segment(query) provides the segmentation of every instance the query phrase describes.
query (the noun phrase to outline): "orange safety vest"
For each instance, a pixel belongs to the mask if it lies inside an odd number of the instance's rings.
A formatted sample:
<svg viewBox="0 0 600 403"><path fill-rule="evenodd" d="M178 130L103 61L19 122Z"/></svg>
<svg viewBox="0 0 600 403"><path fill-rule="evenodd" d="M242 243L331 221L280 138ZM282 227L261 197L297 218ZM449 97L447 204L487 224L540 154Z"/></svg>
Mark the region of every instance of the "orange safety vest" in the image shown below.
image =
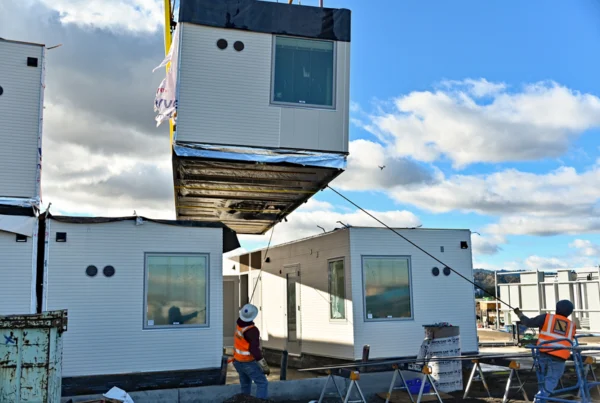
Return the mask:
<svg viewBox="0 0 600 403"><path fill-rule="evenodd" d="M555 340L556 341L544 345L550 347L570 347L572 346L566 339L574 341L576 329L576 325L565 316L554 314L547 314L544 324L540 331L538 339L538 345L544 342ZM545 349L541 348L539 351L566 360L571 356L571 351L566 349L560 350Z"/></svg>
<svg viewBox="0 0 600 403"><path fill-rule="evenodd" d="M234 334L234 338L233 359L239 362L249 362L255 360L250 351L250 344L244 337L244 332L256 326L252 325L243 328L236 324L236 330Z"/></svg>

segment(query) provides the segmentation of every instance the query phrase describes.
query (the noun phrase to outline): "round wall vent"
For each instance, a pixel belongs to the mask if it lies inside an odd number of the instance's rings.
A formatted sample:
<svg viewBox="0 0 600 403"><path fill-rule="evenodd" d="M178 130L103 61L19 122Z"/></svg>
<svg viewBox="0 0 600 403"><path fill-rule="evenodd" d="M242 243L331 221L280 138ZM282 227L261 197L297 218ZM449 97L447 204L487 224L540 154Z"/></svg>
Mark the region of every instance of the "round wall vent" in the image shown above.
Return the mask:
<svg viewBox="0 0 600 403"><path fill-rule="evenodd" d="M3 93L3 89L0 85L0 97Z"/></svg>
<svg viewBox="0 0 600 403"><path fill-rule="evenodd" d="M86 273L89 277L93 277L97 275L98 271L97 267L92 265L91 265L86 268Z"/></svg>
<svg viewBox="0 0 600 403"><path fill-rule="evenodd" d="M432 267L432 275L434 276L438 276L440 273L440 271L438 267L434 267L433 269Z"/></svg>
<svg viewBox="0 0 600 403"><path fill-rule="evenodd" d="M219 39L217 42L217 47L222 50L226 49L228 45L228 42L224 39Z"/></svg>
<svg viewBox="0 0 600 403"><path fill-rule="evenodd" d="M240 41L236 41L234 44L234 49L239 52L240 52L245 49L243 48L245 47L244 43Z"/></svg>
<svg viewBox="0 0 600 403"><path fill-rule="evenodd" d="M449 276L451 272L450 268L449 267L445 267L443 270L443 272L445 276Z"/></svg>
<svg viewBox="0 0 600 403"><path fill-rule="evenodd" d="M107 277L112 277L115 273L115 271L114 267L109 265L110 266L106 266L103 270L104 275Z"/></svg>

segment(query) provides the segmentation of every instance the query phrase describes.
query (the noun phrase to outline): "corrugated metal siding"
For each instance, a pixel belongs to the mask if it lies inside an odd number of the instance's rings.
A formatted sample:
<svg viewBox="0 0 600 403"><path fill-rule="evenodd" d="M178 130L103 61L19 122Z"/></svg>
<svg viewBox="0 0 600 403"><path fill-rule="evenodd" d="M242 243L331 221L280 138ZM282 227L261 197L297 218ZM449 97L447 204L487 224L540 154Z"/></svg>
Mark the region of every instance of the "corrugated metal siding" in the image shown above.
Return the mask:
<svg viewBox="0 0 600 403"><path fill-rule="evenodd" d="M436 278L430 273L433 267L443 268L435 261L387 229L371 228L351 228L350 239L352 263L352 291L354 306L354 319L355 335L354 358L359 359L362 355L362 347L366 344L370 345L370 358L377 358L417 355L424 336L423 325L441 322L447 322L460 327L462 352L473 352L478 351L473 285L453 273L448 276L441 274ZM367 322L364 318L364 305L361 255L411 255L412 299L414 320ZM473 279L472 254L469 230L397 230L403 235L469 279ZM467 241L470 247L465 250L460 248L460 241ZM439 251L443 245L445 252Z"/></svg>
<svg viewBox="0 0 600 403"><path fill-rule="evenodd" d="M284 350L287 337L285 266L299 264L301 273L301 325L302 353L333 357L353 359L354 350L353 319L352 293L349 256L348 231L342 231L278 247L271 247L268 254L272 262L263 264L262 284L263 342L264 347ZM346 321L330 321L329 316L330 308L328 284L328 260L341 257L345 257L346 289Z"/></svg>
<svg viewBox="0 0 600 403"><path fill-rule="evenodd" d="M280 108L269 107L271 80L271 56L272 42L271 35L207 27L183 23L181 34L178 116L177 121L177 141L216 144L241 145L263 147L279 147ZM228 40L228 47L224 50L220 50L215 43L222 38ZM246 48L241 52L235 51L233 47L235 41L242 41Z"/></svg>
<svg viewBox="0 0 600 403"><path fill-rule="evenodd" d="M180 227L147 222L138 227L131 221L88 225L62 223L52 220L50 226L47 302L47 309L69 309L69 330L65 334L63 376L75 376L220 367L223 343L222 276L222 229ZM210 253L209 296L209 328L154 330L142 330L144 299L144 255L148 252ZM116 274L110 279L102 275L102 268L109 264L115 266ZM86 276L85 269L90 264L97 266L100 272L94 279ZM67 232L67 243L55 243L56 232Z"/></svg>
<svg viewBox="0 0 600 403"><path fill-rule="evenodd" d="M0 41L0 85L3 89L3 93L0 97L0 160L0 196L7 196L31 198L37 196L37 162L40 106L42 63L43 47L27 44ZM27 57L38 57L38 67L27 67Z"/></svg>
<svg viewBox="0 0 600 403"><path fill-rule="evenodd" d="M32 238L28 238L27 242L16 242L16 234L0 231L0 315L10 315L35 313L35 303L32 307L32 290L35 290L34 266L33 255L36 244Z"/></svg>

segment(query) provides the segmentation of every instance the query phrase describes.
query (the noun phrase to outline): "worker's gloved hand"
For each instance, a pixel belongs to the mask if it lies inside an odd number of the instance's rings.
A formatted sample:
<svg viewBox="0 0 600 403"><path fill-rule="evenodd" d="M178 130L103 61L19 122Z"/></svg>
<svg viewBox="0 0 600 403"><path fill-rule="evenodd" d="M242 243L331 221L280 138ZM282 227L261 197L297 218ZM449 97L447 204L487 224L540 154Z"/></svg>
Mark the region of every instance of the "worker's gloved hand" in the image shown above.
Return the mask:
<svg viewBox="0 0 600 403"><path fill-rule="evenodd" d="M258 364L261 368L264 374L268 376L269 374L270 376L270 369L265 359L263 358L257 362Z"/></svg>
<svg viewBox="0 0 600 403"><path fill-rule="evenodd" d="M519 308L515 308L514 311L516 315L520 318L523 316L524 316L522 312Z"/></svg>

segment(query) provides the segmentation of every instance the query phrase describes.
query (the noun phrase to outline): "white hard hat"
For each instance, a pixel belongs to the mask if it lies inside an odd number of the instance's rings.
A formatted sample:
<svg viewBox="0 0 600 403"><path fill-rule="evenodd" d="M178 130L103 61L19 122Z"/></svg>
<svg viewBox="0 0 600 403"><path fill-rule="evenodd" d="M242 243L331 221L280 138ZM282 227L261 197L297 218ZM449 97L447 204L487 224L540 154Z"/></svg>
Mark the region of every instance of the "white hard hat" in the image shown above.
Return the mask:
<svg viewBox="0 0 600 403"><path fill-rule="evenodd" d="M246 304L241 308L239 312L240 318L241 319L245 322L250 322L254 320L257 316L258 314L258 308L255 306L251 304Z"/></svg>

